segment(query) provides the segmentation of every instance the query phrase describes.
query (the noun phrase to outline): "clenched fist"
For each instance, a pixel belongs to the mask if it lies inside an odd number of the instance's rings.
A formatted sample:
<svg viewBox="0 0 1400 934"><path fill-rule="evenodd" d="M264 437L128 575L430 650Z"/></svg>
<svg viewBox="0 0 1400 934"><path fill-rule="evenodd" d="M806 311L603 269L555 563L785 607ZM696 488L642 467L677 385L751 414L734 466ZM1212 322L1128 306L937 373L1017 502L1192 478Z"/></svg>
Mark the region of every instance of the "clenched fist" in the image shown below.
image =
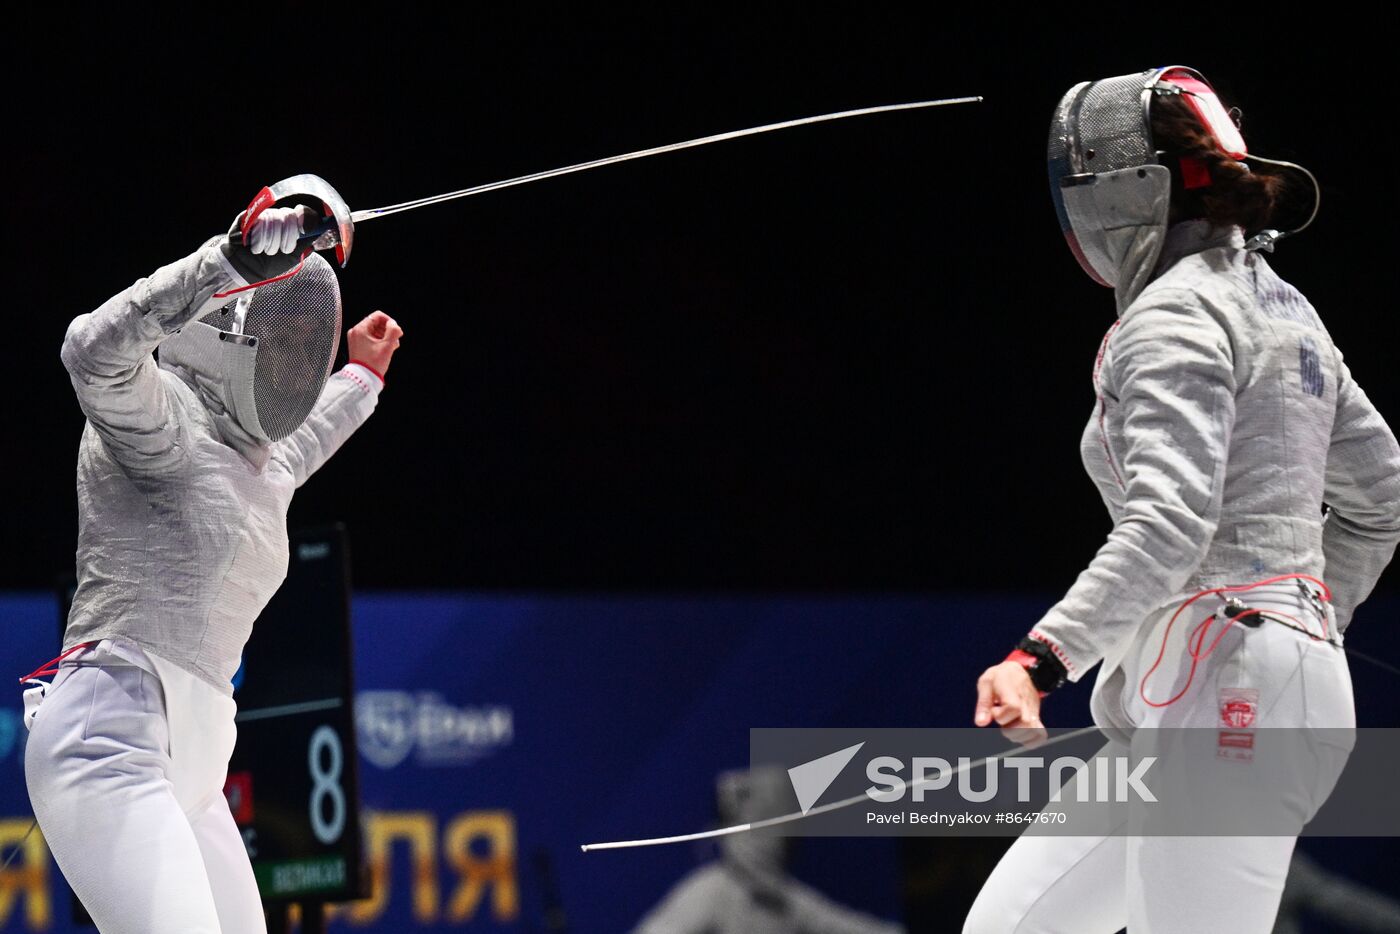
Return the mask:
<svg viewBox="0 0 1400 934"><path fill-rule="evenodd" d="M1045 738L1047 732L1040 719L1040 696L1025 668L1014 661L1005 661L986 670L977 682L977 699L974 722L979 727L997 723L1007 737L1020 744L1031 744Z"/></svg>
<svg viewBox="0 0 1400 934"><path fill-rule="evenodd" d="M391 358L399 345L404 331L393 318L381 311L375 311L349 330L347 340L350 360L361 363L374 370L382 379L387 372Z"/></svg>

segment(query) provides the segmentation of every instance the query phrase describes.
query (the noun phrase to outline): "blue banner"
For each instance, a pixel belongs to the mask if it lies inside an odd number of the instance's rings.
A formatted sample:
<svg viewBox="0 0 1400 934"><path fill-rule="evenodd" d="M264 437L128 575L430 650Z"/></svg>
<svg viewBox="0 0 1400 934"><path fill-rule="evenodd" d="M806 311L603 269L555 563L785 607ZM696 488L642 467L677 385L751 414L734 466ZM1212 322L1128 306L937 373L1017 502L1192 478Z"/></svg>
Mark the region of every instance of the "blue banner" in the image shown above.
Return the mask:
<svg viewBox="0 0 1400 934"><path fill-rule="evenodd" d="M966 726L972 717L973 679L1048 607L1050 598L922 596L685 597L360 594L353 600L357 729L364 843L373 882L371 899L334 909L331 929L349 931L483 930L600 932L629 930L686 874L717 855L714 846L697 844L582 854L579 844L684 833L717 826L716 776L747 765L750 727ZM792 874L838 902L875 916L898 920L904 896L899 840L801 840ZM72 928L66 890L36 830L0 878L0 932L67 932ZM17 678L56 653L58 622L52 597L0 596L4 636L0 673ZM23 779L20 692L14 683L0 698L0 854L18 845L31 820ZM1361 725L1397 725L1396 676L1356 661L1353 666ZM1045 711L1051 725L1086 724L1088 682L1058 692ZM1368 842L1351 841L1325 854L1365 879ZM1400 599L1368 603L1355 631L1400 619Z"/></svg>

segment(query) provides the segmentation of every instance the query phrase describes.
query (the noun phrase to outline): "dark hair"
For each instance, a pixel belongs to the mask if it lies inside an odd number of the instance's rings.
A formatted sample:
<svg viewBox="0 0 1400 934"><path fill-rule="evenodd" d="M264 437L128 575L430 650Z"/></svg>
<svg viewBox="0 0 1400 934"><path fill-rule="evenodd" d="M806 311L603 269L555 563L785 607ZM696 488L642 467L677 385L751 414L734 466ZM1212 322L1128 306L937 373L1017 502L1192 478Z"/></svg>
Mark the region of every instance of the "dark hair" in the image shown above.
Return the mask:
<svg viewBox="0 0 1400 934"><path fill-rule="evenodd" d="M1248 234L1268 227L1285 184L1282 175L1255 171L1224 153L1187 104L1177 96L1158 96L1151 104L1151 123L1155 147L1166 154L1162 159L1173 171L1171 216L1172 222L1202 217L1217 227L1240 226ZM1180 163L1182 157L1194 160L1209 173L1210 185L1193 188L1184 187Z"/></svg>

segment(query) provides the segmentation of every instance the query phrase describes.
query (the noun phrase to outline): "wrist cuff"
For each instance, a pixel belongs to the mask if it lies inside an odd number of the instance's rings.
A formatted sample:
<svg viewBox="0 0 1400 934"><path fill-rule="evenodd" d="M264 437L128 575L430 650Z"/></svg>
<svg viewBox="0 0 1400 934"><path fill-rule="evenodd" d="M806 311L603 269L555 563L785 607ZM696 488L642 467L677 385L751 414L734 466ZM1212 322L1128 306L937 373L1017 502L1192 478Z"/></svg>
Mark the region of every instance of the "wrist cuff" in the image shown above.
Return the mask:
<svg viewBox="0 0 1400 934"><path fill-rule="evenodd" d="M376 371L362 364L352 361L342 368L341 374L351 379L362 386L365 391L377 396L382 389L384 384L382 379Z"/></svg>
<svg viewBox="0 0 1400 934"><path fill-rule="evenodd" d="M377 370L361 360L351 359L347 365L357 366L362 368L377 378L381 387L386 384L387 381L384 375Z"/></svg>
<svg viewBox="0 0 1400 934"><path fill-rule="evenodd" d="M1042 697L1064 684L1067 679L1067 673L1065 667L1050 647L1037 640L1026 636L1005 659L1021 665L1028 671L1032 682Z"/></svg>

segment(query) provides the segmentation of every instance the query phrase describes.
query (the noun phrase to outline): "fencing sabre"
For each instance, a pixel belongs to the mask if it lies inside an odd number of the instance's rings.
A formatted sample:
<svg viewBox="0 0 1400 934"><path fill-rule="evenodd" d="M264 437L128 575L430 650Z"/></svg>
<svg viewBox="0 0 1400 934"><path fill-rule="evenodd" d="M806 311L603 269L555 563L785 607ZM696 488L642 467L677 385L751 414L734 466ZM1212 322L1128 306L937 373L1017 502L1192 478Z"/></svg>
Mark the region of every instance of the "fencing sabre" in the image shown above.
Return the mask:
<svg viewBox="0 0 1400 934"><path fill-rule="evenodd" d="M864 793L813 808L806 812L799 812L713 830L674 836L580 845L582 852L664 845L694 841L747 832L792 822L808 817L853 806L870 800L867 794ZM1076 729L1035 744L1023 744L993 755L959 765L945 772L948 777L989 764L1014 754L1047 747L1089 734L1098 730L1094 725ZM1343 648L1346 653L1368 662L1393 674L1400 675L1400 669L1386 661L1366 654L1331 640L1326 640L1330 644ZM945 773L940 772L938 776L908 783L909 790L920 788L944 779ZM1315 639L1319 638L1304 630L1300 630Z"/></svg>
<svg viewBox="0 0 1400 934"><path fill-rule="evenodd" d="M674 836L624 841L586 844L580 845L583 852L675 844L731 835L785 824L863 803L869 803L871 797L863 793L808 810L712 830ZM927 777L906 784L908 790L919 789L962 773L1032 749L1042 749L1099 731L1097 726L1087 726L1032 744L1021 744L1004 751L960 764L933 777Z"/></svg>
<svg viewBox="0 0 1400 934"><path fill-rule="evenodd" d="M261 212L272 205L286 206L293 203L321 205L324 211L322 224L298 237L318 251L334 247L340 264L346 266L351 249L355 224L438 203L472 196L618 163L739 138L807 125L881 113L981 102L981 95L876 106L817 115L716 134L492 182L461 190L372 209L353 211L330 185L318 176L306 174L292 177L265 188L253 199L244 215L241 233L245 235Z"/></svg>
<svg viewBox="0 0 1400 934"><path fill-rule="evenodd" d="M352 219L356 223L441 202L474 195L612 164L763 133L805 125L879 113L969 103L981 102L984 98L977 96L869 107L789 120L740 130L727 132L572 165L482 185L458 191L374 209L353 212Z"/></svg>

